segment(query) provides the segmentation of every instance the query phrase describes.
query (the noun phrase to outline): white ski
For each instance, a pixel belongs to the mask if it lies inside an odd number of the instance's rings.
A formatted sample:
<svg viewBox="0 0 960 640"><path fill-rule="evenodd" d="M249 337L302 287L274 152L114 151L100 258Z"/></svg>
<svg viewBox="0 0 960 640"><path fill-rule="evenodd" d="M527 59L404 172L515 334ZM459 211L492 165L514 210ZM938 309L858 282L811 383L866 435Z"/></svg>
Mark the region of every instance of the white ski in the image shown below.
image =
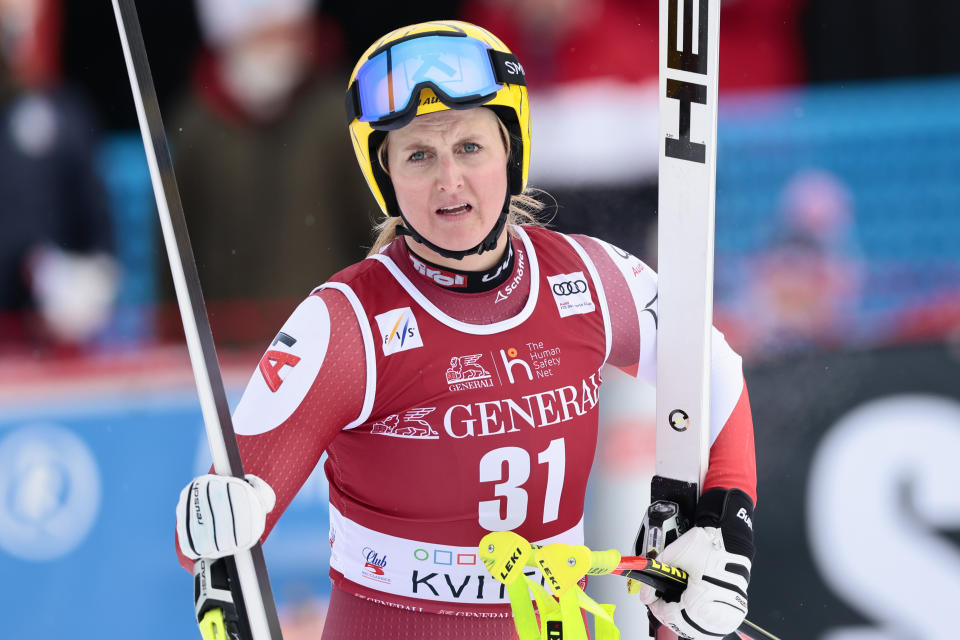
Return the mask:
<svg viewBox="0 0 960 640"><path fill-rule="evenodd" d="M663 500L678 503L681 516L690 521L699 495L708 465L710 364L713 293L713 267L717 126L718 60L720 0L659 0L659 137L660 141L658 215L658 335L656 405L656 472L651 489L651 501Z"/></svg>

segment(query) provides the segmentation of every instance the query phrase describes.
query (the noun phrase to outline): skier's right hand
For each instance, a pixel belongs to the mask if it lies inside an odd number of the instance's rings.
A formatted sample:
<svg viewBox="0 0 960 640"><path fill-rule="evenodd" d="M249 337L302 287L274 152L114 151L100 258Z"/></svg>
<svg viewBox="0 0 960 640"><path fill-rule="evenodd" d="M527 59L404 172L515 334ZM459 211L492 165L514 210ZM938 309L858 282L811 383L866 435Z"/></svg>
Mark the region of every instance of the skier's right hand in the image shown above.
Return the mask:
<svg viewBox="0 0 960 640"><path fill-rule="evenodd" d="M182 490L177 508L177 536L181 552L190 559L209 558L221 558L252 547L258 542L265 529L266 514L272 510L276 501L275 491L258 476L248 475L243 479L228 476L204 475L196 478Z"/></svg>
<svg viewBox="0 0 960 640"><path fill-rule="evenodd" d="M694 526L666 548L659 558L664 564L685 570L689 573L688 585L682 593L679 602L669 602L656 596L646 584L640 592L640 598L656 618L680 638L692 640L707 640L724 637L734 632L743 621L747 613L747 590L752 562L747 556L731 552L725 548L723 534L720 528Z"/></svg>
<svg viewBox="0 0 960 640"><path fill-rule="evenodd" d="M653 615L680 638L702 640L724 637L739 627L747 613L747 591L754 554L753 531L753 500L740 489L729 490L714 488L703 493L696 507L695 525L665 548L658 558L662 563L685 570L689 575L688 583L678 602L669 602L659 597L653 587L635 582L627 587L633 593L637 593Z"/></svg>

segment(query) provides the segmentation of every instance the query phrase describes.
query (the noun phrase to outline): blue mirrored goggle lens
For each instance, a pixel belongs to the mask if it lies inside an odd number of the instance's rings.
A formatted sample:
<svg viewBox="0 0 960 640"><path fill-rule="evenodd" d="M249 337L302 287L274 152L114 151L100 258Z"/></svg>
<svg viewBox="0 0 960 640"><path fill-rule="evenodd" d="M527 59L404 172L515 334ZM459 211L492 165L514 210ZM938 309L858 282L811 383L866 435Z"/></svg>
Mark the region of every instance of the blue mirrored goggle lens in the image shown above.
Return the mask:
<svg viewBox="0 0 960 640"><path fill-rule="evenodd" d="M496 81L488 52L484 44L470 38L441 36L437 35L411 39L394 45L366 62L359 71L356 78L362 114L360 121L374 122L402 111L407 107L417 86L428 82L433 84L449 98L459 99L490 94L502 87Z"/></svg>

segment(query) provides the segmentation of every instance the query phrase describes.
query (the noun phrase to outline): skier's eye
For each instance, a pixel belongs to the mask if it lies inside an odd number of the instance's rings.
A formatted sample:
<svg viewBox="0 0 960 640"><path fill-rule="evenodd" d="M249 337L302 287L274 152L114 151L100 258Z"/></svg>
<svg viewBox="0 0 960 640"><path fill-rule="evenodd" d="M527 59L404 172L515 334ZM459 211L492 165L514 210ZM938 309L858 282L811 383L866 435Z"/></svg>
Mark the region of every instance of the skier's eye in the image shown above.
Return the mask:
<svg viewBox="0 0 960 640"><path fill-rule="evenodd" d="M462 149L464 153L471 154L475 153L481 150L481 146L479 144L472 142L467 142L462 145Z"/></svg>
<svg viewBox="0 0 960 640"><path fill-rule="evenodd" d="M423 150L419 150L414 152L408 157L408 161L413 162L420 162L426 159L426 154Z"/></svg>

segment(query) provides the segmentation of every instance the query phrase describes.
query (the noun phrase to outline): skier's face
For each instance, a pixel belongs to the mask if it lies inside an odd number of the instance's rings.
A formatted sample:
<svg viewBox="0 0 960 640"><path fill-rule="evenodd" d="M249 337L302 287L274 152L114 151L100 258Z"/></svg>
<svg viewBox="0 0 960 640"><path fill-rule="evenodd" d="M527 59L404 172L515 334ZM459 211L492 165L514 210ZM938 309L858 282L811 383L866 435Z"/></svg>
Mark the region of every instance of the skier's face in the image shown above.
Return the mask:
<svg viewBox="0 0 960 640"><path fill-rule="evenodd" d="M387 138L387 158L389 171L399 207L411 225L434 244L450 250L465 250L477 245L492 229L502 209L507 187L507 153L497 116L486 107L465 110L447 110L417 117L407 126L390 132ZM501 251L469 256L462 261L445 259L419 243L412 247L425 258L438 264L465 269L484 269L498 261ZM505 231L497 247L505 246Z"/></svg>

